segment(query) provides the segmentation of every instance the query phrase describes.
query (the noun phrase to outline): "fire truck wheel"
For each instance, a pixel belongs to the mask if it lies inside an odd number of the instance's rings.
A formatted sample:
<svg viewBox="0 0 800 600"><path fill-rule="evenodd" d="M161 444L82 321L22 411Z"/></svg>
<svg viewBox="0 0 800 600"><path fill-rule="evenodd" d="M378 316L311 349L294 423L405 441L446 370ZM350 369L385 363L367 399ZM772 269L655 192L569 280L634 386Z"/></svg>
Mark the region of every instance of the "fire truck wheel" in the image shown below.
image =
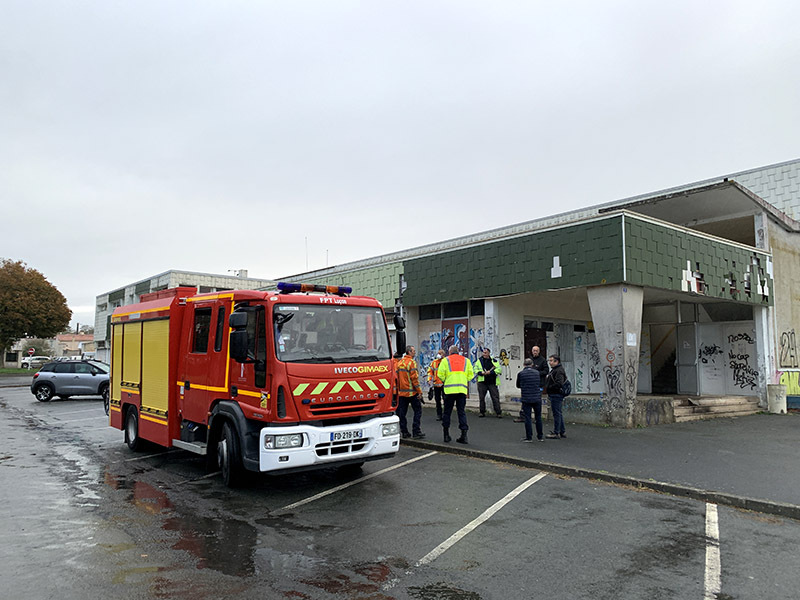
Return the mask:
<svg viewBox="0 0 800 600"><path fill-rule="evenodd" d="M234 428L228 421L223 424L220 438L217 447L217 455L219 467L222 473L223 480L226 486L231 487L235 487L241 484L243 475L242 461L239 446L239 441Z"/></svg>
<svg viewBox="0 0 800 600"><path fill-rule="evenodd" d="M137 451L141 449L142 441L138 434L138 414L135 408L131 407L127 413L125 423L125 442L131 451Z"/></svg>
<svg viewBox="0 0 800 600"><path fill-rule="evenodd" d="M54 392L53 387L49 384L41 384L36 388L35 395L38 401L43 402L49 402L53 398Z"/></svg>

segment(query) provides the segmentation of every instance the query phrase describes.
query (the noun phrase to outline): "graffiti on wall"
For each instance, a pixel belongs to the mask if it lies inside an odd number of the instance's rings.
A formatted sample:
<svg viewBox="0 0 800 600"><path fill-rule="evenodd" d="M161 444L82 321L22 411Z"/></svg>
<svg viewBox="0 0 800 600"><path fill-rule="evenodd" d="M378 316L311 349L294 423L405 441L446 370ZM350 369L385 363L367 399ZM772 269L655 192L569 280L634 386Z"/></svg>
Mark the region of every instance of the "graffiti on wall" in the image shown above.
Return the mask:
<svg viewBox="0 0 800 600"><path fill-rule="evenodd" d="M701 343L698 353L698 358L703 364L707 364L710 362L716 364L715 358L717 354L721 355L725 352L716 344L704 345Z"/></svg>
<svg viewBox="0 0 800 600"><path fill-rule="evenodd" d="M728 360L729 374L732 380L733 386L743 390L752 390L758 387L759 377L759 373L754 364L755 348L755 342L748 332L738 332L727 336L729 347L727 358Z"/></svg>
<svg viewBox="0 0 800 600"><path fill-rule="evenodd" d="M799 367L796 348L796 338L794 329L782 332L780 337L779 360L779 366L785 368L795 368Z"/></svg>
<svg viewBox="0 0 800 600"><path fill-rule="evenodd" d="M797 371L785 372L778 371L779 379L779 383L786 386L786 390L787 396L800 396L800 372Z"/></svg>

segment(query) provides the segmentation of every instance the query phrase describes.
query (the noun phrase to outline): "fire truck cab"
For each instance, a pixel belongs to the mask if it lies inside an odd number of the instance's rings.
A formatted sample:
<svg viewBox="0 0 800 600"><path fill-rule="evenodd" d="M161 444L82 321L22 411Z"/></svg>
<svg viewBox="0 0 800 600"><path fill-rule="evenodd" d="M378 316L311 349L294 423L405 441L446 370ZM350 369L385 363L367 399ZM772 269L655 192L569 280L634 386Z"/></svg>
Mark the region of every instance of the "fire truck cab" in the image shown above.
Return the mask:
<svg viewBox="0 0 800 600"><path fill-rule="evenodd" d="M281 473L332 466L361 466L365 461L393 456L399 448L399 425L394 410L397 402L389 336L381 304L374 298L350 296L348 288L279 283L278 291L230 291L198 295L193 288L176 288L143 295L139 304L117 308L112 315L112 339L110 425L123 431L130 449L137 451L145 440L166 447L177 447L209 457L210 466L219 465L226 485L237 485L246 471Z"/></svg>

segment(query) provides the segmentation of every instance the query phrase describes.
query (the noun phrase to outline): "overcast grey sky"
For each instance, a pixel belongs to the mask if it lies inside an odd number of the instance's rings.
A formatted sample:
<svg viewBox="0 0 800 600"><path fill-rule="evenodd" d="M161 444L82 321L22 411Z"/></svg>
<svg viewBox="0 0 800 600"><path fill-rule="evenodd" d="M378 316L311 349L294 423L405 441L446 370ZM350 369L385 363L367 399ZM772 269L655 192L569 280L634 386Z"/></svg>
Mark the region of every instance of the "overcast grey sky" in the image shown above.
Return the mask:
<svg viewBox="0 0 800 600"><path fill-rule="evenodd" d="M0 257L22 260L40 271L66 295L76 323L93 323L95 296L172 268L220 273L245 267L251 276L269 278L337 264L799 157L800 123L800 3L793 1L575 1L571 2L379 1L119 1L3 0L0 15Z"/></svg>

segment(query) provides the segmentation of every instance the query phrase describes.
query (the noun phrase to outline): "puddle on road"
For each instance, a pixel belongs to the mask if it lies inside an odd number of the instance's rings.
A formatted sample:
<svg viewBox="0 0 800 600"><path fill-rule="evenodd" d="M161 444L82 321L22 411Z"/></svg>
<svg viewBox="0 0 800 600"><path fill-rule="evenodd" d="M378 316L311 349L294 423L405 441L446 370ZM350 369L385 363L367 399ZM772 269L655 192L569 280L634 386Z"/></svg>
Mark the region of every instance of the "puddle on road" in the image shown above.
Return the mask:
<svg viewBox="0 0 800 600"><path fill-rule="evenodd" d="M194 516L190 518L182 517L175 517L167 519L163 526L164 530L177 532L181 539L171 547L174 549L187 551L198 559L197 568L214 570L230 576L250 576L255 573L254 554L257 541L257 530L246 522L229 519L213 519Z"/></svg>

